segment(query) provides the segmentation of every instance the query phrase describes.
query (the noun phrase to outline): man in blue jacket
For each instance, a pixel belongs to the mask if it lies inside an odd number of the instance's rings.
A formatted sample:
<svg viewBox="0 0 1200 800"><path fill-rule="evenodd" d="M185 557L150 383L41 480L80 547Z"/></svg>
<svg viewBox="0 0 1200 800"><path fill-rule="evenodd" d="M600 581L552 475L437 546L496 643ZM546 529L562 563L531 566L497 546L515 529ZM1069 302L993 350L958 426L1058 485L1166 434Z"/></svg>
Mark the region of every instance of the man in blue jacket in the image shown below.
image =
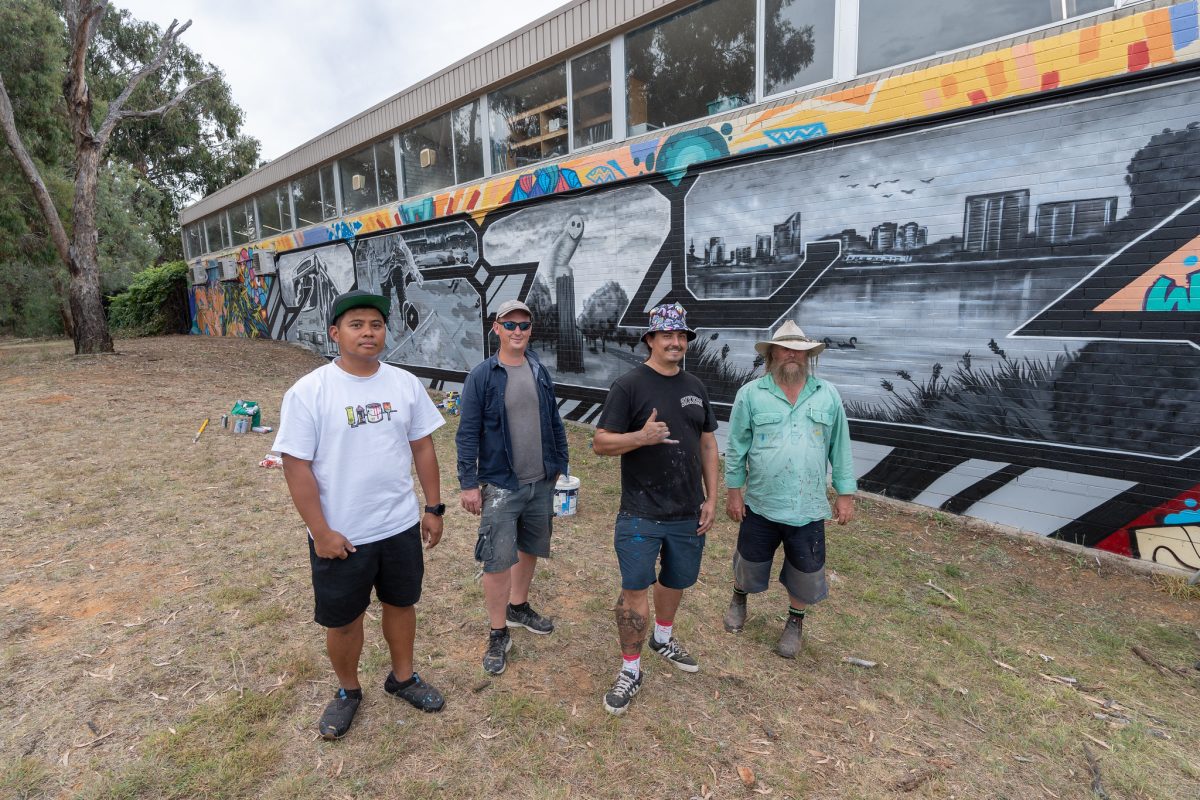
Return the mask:
<svg viewBox="0 0 1200 800"><path fill-rule="evenodd" d="M500 305L491 329L500 340L499 352L475 367L467 377L461 396L460 424L456 437L461 507L481 518L474 558L483 564L483 584L490 631L482 668L493 676L504 672L511 643L508 627L522 627L541 636L553 632L553 622L530 607L528 596L538 557L550 557L554 487L560 474L566 473L568 461L566 433L557 409L552 377L528 347L533 332L530 308L516 299Z"/></svg>

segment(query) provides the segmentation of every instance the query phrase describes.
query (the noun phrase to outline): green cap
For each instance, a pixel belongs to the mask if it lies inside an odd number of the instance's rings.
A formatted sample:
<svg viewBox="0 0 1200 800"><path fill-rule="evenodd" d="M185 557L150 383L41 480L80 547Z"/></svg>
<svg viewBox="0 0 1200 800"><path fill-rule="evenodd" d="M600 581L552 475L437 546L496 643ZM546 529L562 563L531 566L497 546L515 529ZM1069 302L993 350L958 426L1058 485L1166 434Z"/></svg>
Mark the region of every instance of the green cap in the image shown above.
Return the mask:
<svg viewBox="0 0 1200 800"><path fill-rule="evenodd" d="M353 290L339 295L335 298L329 312L328 322L330 326L336 325L338 318L347 311L357 308L374 308L380 311L386 321L390 311L390 301L385 297L360 290Z"/></svg>

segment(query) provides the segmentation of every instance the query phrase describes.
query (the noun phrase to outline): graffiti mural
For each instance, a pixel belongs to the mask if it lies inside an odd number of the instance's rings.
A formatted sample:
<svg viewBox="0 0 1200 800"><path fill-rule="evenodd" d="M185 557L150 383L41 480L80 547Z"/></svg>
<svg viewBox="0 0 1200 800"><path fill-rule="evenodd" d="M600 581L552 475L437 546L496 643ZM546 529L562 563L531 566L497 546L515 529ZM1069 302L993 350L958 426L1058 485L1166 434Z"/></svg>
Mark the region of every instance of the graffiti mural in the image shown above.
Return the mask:
<svg viewBox="0 0 1200 800"><path fill-rule="evenodd" d="M827 345L817 369L847 400L859 484L869 491L1179 568L1200 569L1200 296L1200 78L1193 74L1141 78L1003 109L986 109L987 100L1075 85L1097 76L1102 54L1124 53L1146 37L1149 23L1185 24L1152 10L1115 29L1107 23L750 114L700 129L640 140L522 175L469 186L350 221L314 241L298 233L275 241L279 278L247 276L246 300L232 300L228 283L194 288L195 332L248 335L257 330L334 355L325 328L327 303L340 291L363 287L392 297L387 358L433 381L456 381L493 350L489 316L505 299L520 298L533 309L537 353L555 376L565 418L593 422L610 382L645 357L638 342L651 306L678 300L699 333L685 364L702 378L722 415L740 386L763 372L752 343L789 318ZM845 141L837 133L901 117L899 102L915 98L931 112L983 106L977 113ZM1180 48L1156 45L1145 51L1154 65L1199 54ZM1014 66L1012 79L1000 83L984 63Z"/></svg>

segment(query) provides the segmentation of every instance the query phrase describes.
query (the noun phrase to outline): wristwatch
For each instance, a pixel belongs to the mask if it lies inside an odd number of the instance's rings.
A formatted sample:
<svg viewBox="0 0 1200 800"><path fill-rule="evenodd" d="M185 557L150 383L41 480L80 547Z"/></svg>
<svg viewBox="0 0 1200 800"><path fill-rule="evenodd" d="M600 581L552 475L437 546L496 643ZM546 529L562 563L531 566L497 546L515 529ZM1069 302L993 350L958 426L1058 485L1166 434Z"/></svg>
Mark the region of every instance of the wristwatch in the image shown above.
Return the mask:
<svg viewBox="0 0 1200 800"><path fill-rule="evenodd" d="M436 505L426 505L424 509L426 513L430 513L440 517L444 515L446 511L446 506L443 502Z"/></svg>

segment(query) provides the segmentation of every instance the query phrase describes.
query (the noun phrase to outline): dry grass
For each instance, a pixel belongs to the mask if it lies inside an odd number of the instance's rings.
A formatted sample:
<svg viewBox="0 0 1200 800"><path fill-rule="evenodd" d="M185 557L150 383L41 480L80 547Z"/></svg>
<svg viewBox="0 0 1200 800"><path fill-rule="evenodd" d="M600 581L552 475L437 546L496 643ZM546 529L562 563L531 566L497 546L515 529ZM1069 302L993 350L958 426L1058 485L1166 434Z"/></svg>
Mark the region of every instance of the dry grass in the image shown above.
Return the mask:
<svg viewBox="0 0 1200 800"><path fill-rule="evenodd" d="M75 358L66 342L0 344L0 453L6 477L0 499L0 610L5 726L0 738L0 797L168 797L756 797L738 778L737 766L753 769L760 794L782 797L1092 798L1086 744L1095 755L1104 788L1112 798L1200 797L1200 673L1190 669L1199 654L1197 596L1172 583L1112 571L1071 555L966 529L950 516L906 513L865 501L854 524L830 532L831 599L809 615L804 653L794 664L771 655L786 600L778 586L751 601L751 620L739 637L721 630L735 526L724 519L710 540L700 583L684 597L678 635L701 660L702 672L686 676L647 654L647 684L624 719L607 715L599 703L619 664L610 609L618 587L610 530L619 495L616 462L591 455L585 428L570 429L574 469L584 482L579 515L556 526L555 558L540 567L533 601L558 619L550 638L517 633L508 673L486 681L480 667L486 622L473 562L474 519L453 507L444 541L429 557L416 646L422 673L448 695L444 713L424 716L381 692L388 661L377 627L370 625L363 667L367 696L352 734L339 744L317 740L313 723L334 687L312 611L303 533L279 471L258 468L271 438L221 431L218 416L240 397L261 400L270 425L286 387L319 362L301 351L272 342L174 337L120 342L121 356ZM444 478L453 475L453 421L437 434ZM1181 673L1161 674L1130 651L1135 643ZM191 438L206 415L215 421L196 445ZM873 670L852 666L845 656L879 662Z"/></svg>

